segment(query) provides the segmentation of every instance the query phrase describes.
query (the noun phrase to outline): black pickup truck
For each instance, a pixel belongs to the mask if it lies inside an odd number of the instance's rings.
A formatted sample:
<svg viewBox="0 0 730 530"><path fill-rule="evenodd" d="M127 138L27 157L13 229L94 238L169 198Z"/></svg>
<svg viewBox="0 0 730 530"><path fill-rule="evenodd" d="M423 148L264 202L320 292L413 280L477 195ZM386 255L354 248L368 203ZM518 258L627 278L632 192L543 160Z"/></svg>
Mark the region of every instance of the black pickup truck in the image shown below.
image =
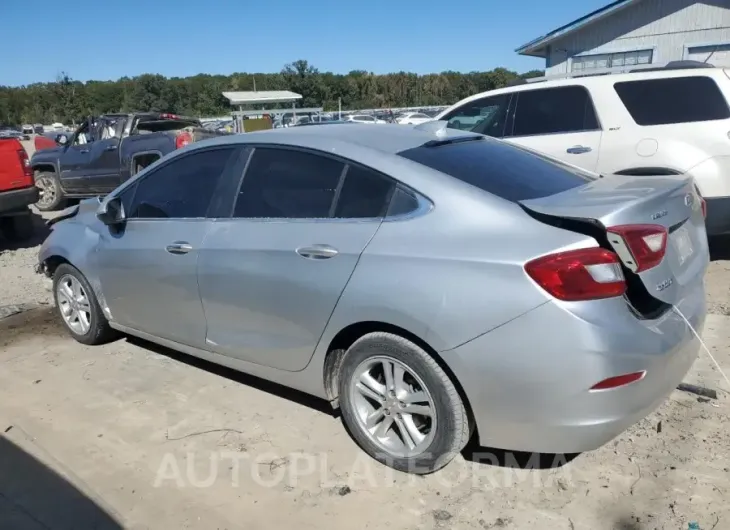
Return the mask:
<svg viewBox="0 0 730 530"><path fill-rule="evenodd" d="M30 162L40 194L36 207L43 211L57 210L63 206L67 198L82 198L108 194L133 175L169 153L190 143L228 133L204 129L199 120L167 113L149 113L111 114L87 118L74 133L58 133L54 138L56 146L35 152Z"/></svg>

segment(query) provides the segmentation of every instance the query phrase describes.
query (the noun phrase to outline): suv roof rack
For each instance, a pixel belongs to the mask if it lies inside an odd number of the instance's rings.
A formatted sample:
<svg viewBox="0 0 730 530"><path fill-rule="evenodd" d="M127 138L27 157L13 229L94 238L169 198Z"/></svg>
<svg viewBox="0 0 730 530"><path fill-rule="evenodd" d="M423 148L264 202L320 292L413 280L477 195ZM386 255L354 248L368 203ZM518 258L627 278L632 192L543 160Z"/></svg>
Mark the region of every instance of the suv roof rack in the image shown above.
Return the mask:
<svg viewBox="0 0 730 530"><path fill-rule="evenodd" d="M525 79L526 83L543 82L554 80L587 77L591 77L615 74L665 71L685 69L712 68L716 67L711 64L698 61L684 60L679 61L672 61L662 64L637 65L608 68L585 71L578 71L562 74Z"/></svg>
<svg viewBox="0 0 730 530"><path fill-rule="evenodd" d="M629 71L630 73L646 71L653 71L674 70L685 69L708 68L714 68L714 65L698 61L686 60L681 60L679 61L672 61L663 66L645 68L643 69L633 69Z"/></svg>

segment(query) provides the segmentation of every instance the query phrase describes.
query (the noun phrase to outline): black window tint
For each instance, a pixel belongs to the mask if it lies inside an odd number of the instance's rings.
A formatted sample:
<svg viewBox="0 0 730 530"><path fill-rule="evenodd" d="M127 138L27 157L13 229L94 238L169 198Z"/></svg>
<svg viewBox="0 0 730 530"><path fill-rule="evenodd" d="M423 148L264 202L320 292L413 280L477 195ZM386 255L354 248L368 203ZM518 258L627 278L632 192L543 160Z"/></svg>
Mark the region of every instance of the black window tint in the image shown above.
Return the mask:
<svg viewBox="0 0 730 530"><path fill-rule="evenodd" d="M548 158L510 144L480 137L482 139L432 146L426 145L400 152L401 156L442 172L497 196L513 202L547 196L588 183L592 179L588 174L554 163Z"/></svg>
<svg viewBox="0 0 730 530"><path fill-rule="evenodd" d="M395 185L393 181L365 168L350 166L347 171L344 183L338 199L335 211L335 218L364 218L381 217L385 214L392 191Z"/></svg>
<svg viewBox="0 0 730 530"><path fill-rule="evenodd" d="M418 208L418 199L411 193L399 187L395 191L392 197L387 214L388 217L391 217L408 214L414 211Z"/></svg>
<svg viewBox="0 0 730 530"><path fill-rule="evenodd" d="M593 105L589 94L583 87L577 86L524 91L518 92L516 110L514 116L513 136L522 136L572 132L598 129L598 125Z"/></svg>
<svg viewBox="0 0 730 530"><path fill-rule="evenodd" d="M234 216L249 218L326 218L330 216L330 211L344 164L330 158L302 151L273 148L256 148L244 177L235 208Z"/></svg>
<svg viewBox="0 0 730 530"><path fill-rule="evenodd" d="M441 120L447 120L449 128L464 130L495 137L503 137L510 97L509 93L496 96L483 98L467 103L444 116Z"/></svg>
<svg viewBox="0 0 730 530"><path fill-rule="evenodd" d="M132 205L128 211L128 218L196 218L205 217L210 202L223 171L235 148L226 148L200 152L178 158L151 173L138 182Z"/></svg>
<svg viewBox="0 0 730 530"><path fill-rule="evenodd" d="M718 120L730 118L730 110L715 81L709 77L701 76L697 77L670 78L614 83L614 88L628 111L637 124L643 126Z"/></svg>
<svg viewBox="0 0 730 530"><path fill-rule="evenodd" d="M137 186L137 184L133 184L127 188L120 194L118 196L121 201L125 214L128 218L132 210L132 204Z"/></svg>

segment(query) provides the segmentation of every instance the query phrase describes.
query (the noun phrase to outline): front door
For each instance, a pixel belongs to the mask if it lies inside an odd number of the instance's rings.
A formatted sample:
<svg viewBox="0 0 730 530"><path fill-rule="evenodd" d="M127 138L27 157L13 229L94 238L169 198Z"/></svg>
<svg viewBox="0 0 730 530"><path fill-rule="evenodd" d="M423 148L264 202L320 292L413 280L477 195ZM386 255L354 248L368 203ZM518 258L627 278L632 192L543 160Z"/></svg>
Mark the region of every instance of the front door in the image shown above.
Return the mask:
<svg viewBox="0 0 730 530"><path fill-rule="evenodd" d="M555 158L590 171L597 170L602 135L602 131L589 94L585 88L576 85L562 87L519 91L513 104L511 129L507 134L508 141L536 150Z"/></svg>
<svg viewBox="0 0 730 530"><path fill-rule="evenodd" d="M378 229L394 184L389 180L362 168L351 166L345 171L344 163L317 153L277 148L256 148L245 174L232 219L217 219L206 238L199 259L198 279L207 322L207 348L215 352L258 364L290 371L299 371L307 365L363 251Z"/></svg>
<svg viewBox="0 0 730 530"><path fill-rule="evenodd" d="M98 247L98 263L102 291L113 318L119 324L163 338L195 347L204 347L206 325L198 290L197 271L199 253L211 223L206 214L219 181L229 160L238 149L233 147L197 151L177 157L122 189L119 194L127 217L126 223L119 228L111 228L103 236Z"/></svg>
<svg viewBox="0 0 730 530"><path fill-rule="evenodd" d="M90 185L96 193L103 194L109 193L121 184L121 173L120 144L126 118L121 116L105 116L100 119L98 129L98 139L91 145L90 160L87 173L90 180Z"/></svg>
<svg viewBox="0 0 730 530"><path fill-rule="evenodd" d="M93 141L88 123L86 121L75 133L59 158L59 176L63 188L66 193L86 193L87 189L84 180L84 176L89 164L91 147Z"/></svg>

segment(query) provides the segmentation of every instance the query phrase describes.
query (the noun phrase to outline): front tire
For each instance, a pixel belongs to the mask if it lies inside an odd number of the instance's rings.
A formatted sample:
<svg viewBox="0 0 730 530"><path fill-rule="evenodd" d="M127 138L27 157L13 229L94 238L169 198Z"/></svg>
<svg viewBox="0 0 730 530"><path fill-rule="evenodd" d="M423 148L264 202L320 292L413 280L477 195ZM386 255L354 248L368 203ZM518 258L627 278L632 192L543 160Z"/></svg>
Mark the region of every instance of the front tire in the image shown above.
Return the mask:
<svg viewBox="0 0 730 530"><path fill-rule="evenodd" d="M360 447L373 458L400 471L418 474L432 473L446 465L461 451L468 441L470 432L469 419L464 403L450 378L433 358L425 350L403 337L391 333L377 332L360 337L347 351L342 363L339 380L339 393L343 419L351 434Z"/></svg>
<svg viewBox="0 0 730 530"><path fill-rule="evenodd" d="M64 325L74 339L82 344L91 345L103 344L114 340L118 334L109 324L88 281L79 270L67 263L63 263L54 271L53 283L54 302Z"/></svg>
<svg viewBox="0 0 730 530"><path fill-rule="evenodd" d="M40 194L39 200L36 204L36 208L41 211L52 211L61 208L65 201L65 197L60 184L60 180L58 176L55 172L45 171L38 171L35 175L35 180L36 186L39 190Z"/></svg>

